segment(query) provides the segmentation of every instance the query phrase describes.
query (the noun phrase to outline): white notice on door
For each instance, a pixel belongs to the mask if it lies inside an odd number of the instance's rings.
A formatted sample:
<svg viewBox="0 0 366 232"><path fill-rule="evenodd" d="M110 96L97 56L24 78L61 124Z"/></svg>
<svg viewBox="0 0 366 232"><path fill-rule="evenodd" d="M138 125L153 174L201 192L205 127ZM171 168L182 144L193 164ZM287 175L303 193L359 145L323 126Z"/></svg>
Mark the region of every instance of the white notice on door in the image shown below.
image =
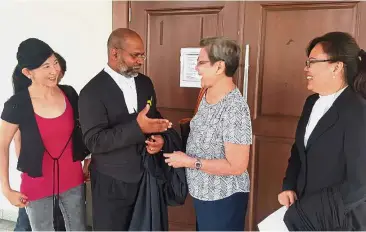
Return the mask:
<svg viewBox="0 0 366 232"><path fill-rule="evenodd" d="M188 87L201 88L201 79L196 70L195 69L200 50L200 48L181 48L180 61L180 87Z"/></svg>
<svg viewBox="0 0 366 232"><path fill-rule="evenodd" d="M286 206L283 206L264 219L264 220L259 223L258 226L259 231L288 231L288 229L283 220L284 218L284 216L287 210Z"/></svg>

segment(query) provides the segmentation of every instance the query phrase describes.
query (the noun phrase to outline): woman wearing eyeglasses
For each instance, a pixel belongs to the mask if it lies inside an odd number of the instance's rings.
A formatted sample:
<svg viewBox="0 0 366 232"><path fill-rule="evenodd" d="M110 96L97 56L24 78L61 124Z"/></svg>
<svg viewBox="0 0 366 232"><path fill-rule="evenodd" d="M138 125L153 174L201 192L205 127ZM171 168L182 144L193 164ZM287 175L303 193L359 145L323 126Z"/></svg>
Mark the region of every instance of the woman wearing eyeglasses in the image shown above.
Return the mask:
<svg viewBox="0 0 366 232"><path fill-rule="evenodd" d="M197 230L222 231L243 231L250 187L249 175L247 171L249 159L249 149L252 142L252 132L250 114L248 105L233 81L233 76L238 66L240 57L240 47L233 41L218 37L202 39L200 54L198 58L196 69L202 77L201 82L202 88L208 88L201 101L197 112L190 123L190 131L187 143L186 153L178 152L164 155L168 164L174 167L186 167L186 175L190 193L193 198L197 222Z"/></svg>
<svg viewBox="0 0 366 232"><path fill-rule="evenodd" d="M307 98L298 125L295 139L283 184L283 192L278 195L279 204L289 207L285 215L284 221L290 230L366 230L366 173L365 169L366 157L366 56L364 51L360 49L353 37L346 33L340 32L332 32L316 38L309 43L307 50L308 59L304 70L307 81L307 88L315 93Z"/></svg>

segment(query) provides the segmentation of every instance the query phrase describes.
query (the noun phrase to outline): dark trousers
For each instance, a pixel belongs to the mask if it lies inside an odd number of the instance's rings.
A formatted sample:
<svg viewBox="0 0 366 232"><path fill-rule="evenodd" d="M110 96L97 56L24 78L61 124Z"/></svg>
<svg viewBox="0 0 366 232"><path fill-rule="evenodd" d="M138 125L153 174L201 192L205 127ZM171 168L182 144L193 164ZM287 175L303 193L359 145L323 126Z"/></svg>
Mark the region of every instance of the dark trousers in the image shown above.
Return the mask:
<svg viewBox="0 0 366 232"><path fill-rule="evenodd" d="M18 215L18 216L14 230L15 231L32 231L29 220L28 216L26 212L25 208L19 208Z"/></svg>
<svg viewBox="0 0 366 232"><path fill-rule="evenodd" d="M26 212L25 208L19 208L18 215L18 216L14 230L15 231L32 231L32 229L29 220L28 215ZM56 207L56 214L58 218L58 220L54 220L54 227L56 231L66 231L65 226L64 220L60 209L57 205ZM58 221L58 223L55 222Z"/></svg>
<svg viewBox="0 0 366 232"><path fill-rule="evenodd" d="M220 200L210 201L204 201L193 198L193 201L196 213L197 227L197 231L244 231L245 225L245 218L247 207L249 193L236 193L228 197Z"/></svg>
<svg viewBox="0 0 366 232"><path fill-rule="evenodd" d="M127 231L129 227L140 183L126 183L115 179L109 176L102 174L91 167L91 179L93 222L93 230L101 231Z"/></svg>

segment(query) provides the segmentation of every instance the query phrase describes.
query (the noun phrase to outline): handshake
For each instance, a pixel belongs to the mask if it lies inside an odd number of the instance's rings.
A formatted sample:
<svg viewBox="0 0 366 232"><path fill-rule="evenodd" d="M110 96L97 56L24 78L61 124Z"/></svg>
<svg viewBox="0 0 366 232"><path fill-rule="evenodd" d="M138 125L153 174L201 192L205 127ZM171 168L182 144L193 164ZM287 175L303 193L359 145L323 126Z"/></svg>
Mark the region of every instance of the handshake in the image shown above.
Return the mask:
<svg viewBox="0 0 366 232"><path fill-rule="evenodd" d="M172 127L172 123L169 120L165 119L155 119L149 118L148 119L147 114L150 108L150 104L147 104L145 108L139 113L136 120L141 129L144 134L158 133L163 132Z"/></svg>

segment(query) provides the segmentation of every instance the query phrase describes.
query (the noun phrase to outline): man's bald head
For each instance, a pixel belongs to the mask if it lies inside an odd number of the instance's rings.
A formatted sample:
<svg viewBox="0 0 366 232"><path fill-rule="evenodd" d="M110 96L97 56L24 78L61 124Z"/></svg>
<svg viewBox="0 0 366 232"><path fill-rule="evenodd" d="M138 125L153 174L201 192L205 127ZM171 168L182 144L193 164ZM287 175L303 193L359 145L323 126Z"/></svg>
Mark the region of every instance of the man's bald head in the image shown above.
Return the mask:
<svg viewBox="0 0 366 232"><path fill-rule="evenodd" d="M123 48L127 42L132 40L142 42L142 40L140 36L134 31L130 29L126 28L118 28L111 33L108 39L107 45L109 50L112 48Z"/></svg>
<svg viewBox="0 0 366 232"><path fill-rule="evenodd" d="M137 76L140 69L145 59L145 54L143 42L141 38L135 31L125 28L120 28L113 31L109 37L107 45L108 45L108 64L112 69L126 77L133 77Z"/></svg>

